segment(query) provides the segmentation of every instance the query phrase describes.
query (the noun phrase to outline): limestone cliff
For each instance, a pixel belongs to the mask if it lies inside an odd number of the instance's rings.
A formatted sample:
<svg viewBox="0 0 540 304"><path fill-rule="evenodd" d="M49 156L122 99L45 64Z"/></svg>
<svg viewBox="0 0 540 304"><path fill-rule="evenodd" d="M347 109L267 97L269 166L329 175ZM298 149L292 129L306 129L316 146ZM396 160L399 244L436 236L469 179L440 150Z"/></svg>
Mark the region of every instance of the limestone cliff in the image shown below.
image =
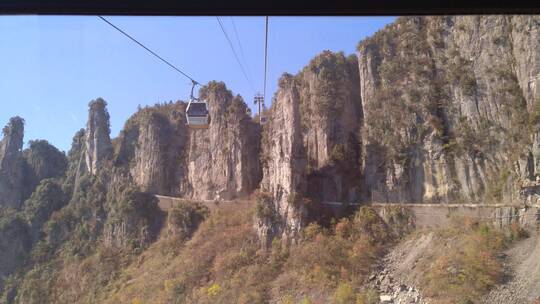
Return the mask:
<svg viewBox="0 0 540 304"><path fill-rule="evenodd" d="M263 161L263 179L260 189L272 198L274 212L261 212L275 216L260 216L257 226L263 239L295 230L305 215L291 216L288 212L292 201L285 198L298 191L313 201L370 202L499 202L536 201L538 197L539 161L540 99L538 90L540 55L538 44L540 40L538 16L480 16L442 17L401 17L358 45L358 60L327 52L318 56L296 76L284 75L270 112L269 121L263 133L262 155Z"/></svg>
<svg viewBox="0 0 540 304"><path fill-rule="evenodd" d="M361 92L364 117L363 130L364 156L363 160L364 188L367 200L403 202L444 202L466 200L512 200L517 198L516 188L522 183L519 179L533 180L537 173L536 167L539 95L538 91L539 59L538 45L540 38L537 16L464 16L460 17L424 17L402 18L359 44L359 63Z"/></svg>
<svg viewBox="0 0 540 304"><path fill-rule="evenodd" d="M360 179L360 157L359 128L362 116L358 83L357 62L355 56L347 58L341 53L323 52L296 76L286 74L280 80L280 86L269 112L269 123L264 127L262 144L263 178L260 190L271 197L271 208L276 213L274 217L262 216L257 224L260 236L268 242L276 235L286 238L294 237L306 221L309 201L315 202L330 201L353 201L358 200ZM260 201L259 205L269 202Z"/></svg>
<svg viewBox="0 0 540 304"><path fill-rule="evenodd" d="M239 95L234 97L222 82L211 82L200 90L200 96L207 101L211 121L208 129L190 129L187 158L186 157L187 175L183 183L182 191L183 195L200 199L231 199L251 193L258 185L260 179L259 152L260 132L258 124L253 122L247 112L247 106Z"/></svg>
<svg viewBox="0 0 540 304"><path fill-rule="evenodd" d="M211 82L201 89L201 97L207 100L211 120L208 129L191 129L186 124L185 114L186 104L182 102L160 104L142 109L129 119L120 135L116 149L116 166L128 166L132 177L142 190L151 193L199 199L231 199L247 195L257 188L260 178L259 153L260 132L258 124L254 123L247 113L247 106L239 96L234 97L223 83Z"/></svg>
<svg viewBox="0 0 540 304"><path fill-rule="evenodd" d="M5 206L12 207L19 210L22 206L24 189L23 180L23 162L22 151L24 131L24 120L19 117L12 117L3 130L3 138L0 144L0 206Z"/></svg>
<svg viewBox="0 0 540 304"><path fill-rule="evenodd" d="M110 136L110 128L109 115L106 109L106 103L103 99L99 98L98 99L91 101L89 105L89 113L85 136L85 148L84 157L87 171L93 174L97 173L103 162L112 155L112 146Z"/></svg>
<svg viewBox="0 0 540 304"><path fill-rule="evenodd" d="M188 132L185 117L185 103L178 102L143 108L128 120L118 140L116 156L116 165L127 165L135 183L139 185L142 191L165 195L178 195L180 191L180 184L182 179L186 174L183 162Z"/></svg>
<svg viewBox="0 0 540 304"><path fill-rule="evenodd" d="M295 236L305 224L307 208L300 204L290 204L288 199L296 193L304 194L306 190L307 158L303 144L299 99L297 84L292 76L286 75L280 79L280 85L282 89L278 91L275 101L270 109L268 123L264 126L262 146L263 179L261 183L261 196L258 200L258 215L256 227L263 246L268 247L274 237L281 237L286 239L290 236ZM265 209L269 212L260 211Z"/></svg>
<svg viewBox="0 0 540 304"><path fill-rule="evenodd" d="M347 58L341 53L333 53L326 51L313 59L307 67L296 77L299 91L300 115L302 123L302 138L308 162L307 167L307 195L313 199L324 201L346 201L353 202L357 200L359 195L360 159L360 141L359 127L362 121L362 116L359 90L357 61L354 55Z"/></svg>

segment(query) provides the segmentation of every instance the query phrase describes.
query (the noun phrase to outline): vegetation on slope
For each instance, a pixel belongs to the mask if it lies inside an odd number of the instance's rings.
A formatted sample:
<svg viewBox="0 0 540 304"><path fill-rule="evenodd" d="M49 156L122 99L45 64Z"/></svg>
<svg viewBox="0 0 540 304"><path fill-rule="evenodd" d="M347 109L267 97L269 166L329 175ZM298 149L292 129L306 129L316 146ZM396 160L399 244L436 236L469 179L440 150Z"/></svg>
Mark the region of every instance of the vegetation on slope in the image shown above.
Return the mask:
<svg viewBox="0 0 540 304"><path fill-rule="evenodd" d="M81 175L70 200L60 185L62 181L54 179L44 179L31 196L25 203L25 209L17 213L2 214L2 220L12 218L5 227L12 230L19 226L17 235L12 235L2 232L1 237L21 245L7 247L12 251L21 246L25 249L20 257L18 268L7 273L12 274L6 281L0 303L92 303L95 296L103 292L103 287L115 278L115 274L141 252L147 244L155 239L155 230L161 226L159 222L161 218L153 196L138 192L130 183L121 180L111 181L106 174L97 176ZM63 188L71 191L71 186L64 184ZM16 255L15 251L9 259Z"/></svg>
<svg viewBox="0 0 540 304"><path fill-rule="evenodd" d="M299 245L287 248L276 240L269 252L262 252L252 224L254 210L251 206L236 205L222 207L209 215L189 241L181 234L164 236L152 245L101 289L102 293L95 297L107 303L267 303L273 301L284 303L351 303L346 299L354 299L355 303L370 303L365 301L376 298L373 292L359 288L370 271L374 261L395 238L388 228L372 209L362 208L351 219L344 219L331 228L326 229L314 224L305 229L302 241ZM206 214L199 210L194 214ZM188 215L179 218L194 218ZM82 278L88 276L80 273Z"/></svg>
<svg viewBox="0 0 540 304"><path fill-rule="evenodd" d="M467 219L456 220L452 227L440 228L435 233L436 237L434 243L430 245L429 253L421 260L417 271L421 272L420 283L425 294L433 299L435 303L448 304L459 304L479 303L482 297L488 290L501 282L503 275L503 268L502 261L499 255L512 241L526 237L527 233L516 224L504 229L498 229L489 224Z"/></svg>
<svg viewBox="0 0 540 304"><path fill-rule="evenodd" d="M366 304L378 302L378 293L365 284L377 261L399 238L400 230L390 226L370 207L362 207L348 218L344 218L326 228L313 223L303 229L301 241L296 245L285 247L276 239L268 252L262 251L252 223L256 205L247 203L237 203L220 207L211 213L205 208L196 204L181 204L172 209L157 241L148 247L130 242L121 246L112 246L103 240L90 240L82 234L91 232L90 222L78 224L71 230L75 238L67 238L58 249L52 248L52 240L45 237L32 251L33 267L8 279L4 302L9 297L10 291L15 300L27 303L40 303L43 299L57 303L207 303L340 303ZM453 226L436 230L434 241L415 269L424 293L438 303L474 303L490 288L501 281L502 267L498 254L512 241L526 235L519 227L513 226L506 230L499 230L485 224L462 219ZM53 225L74 210L68 206L55 214L47 225ZM46 194L55 189L48 180L42 187L50 187ZM5 217L14 215L5 210ZM13 293L13 286L19 290Z"/></svg>

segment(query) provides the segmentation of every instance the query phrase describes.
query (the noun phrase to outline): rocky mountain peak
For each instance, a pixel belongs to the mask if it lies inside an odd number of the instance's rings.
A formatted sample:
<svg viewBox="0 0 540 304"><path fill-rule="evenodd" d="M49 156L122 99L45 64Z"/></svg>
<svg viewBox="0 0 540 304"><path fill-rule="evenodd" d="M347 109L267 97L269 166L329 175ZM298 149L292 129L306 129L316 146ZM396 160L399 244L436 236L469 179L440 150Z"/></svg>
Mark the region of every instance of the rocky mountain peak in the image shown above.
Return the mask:
<svg viewBox="0 0 540 304"><path fill-rule="evenodd" d="M180 191L179 186L182 178L185 174L182 162L184 155L184 147L188 137L185 116L186 103L180 102L171 102L141 109L127 121L118 139L118 144L116 148L115 164L121 166L128 166L133 179L142 191L165 195L177 195Z"/></svg>
<svg viewBox="0 0 540 304"><path fill-rule="evenodd" d="M3 138L0 144L0 157L5 158L3 157L8 156L11 154L16 154L22 151L24 132L24 120L20 117L16 116L11 118L8 123L3 129Z"/></svg>
<svg viewBox="0 0 540 304"><path fill-rule="evenodd" d="M223 82L211 81L199 90L200 100L206 101L210 116L210 123L207 129L193 129L188 126L185 116L186 103L181 101L154 105L142 108L127 121L115 145L115 166L128 166L131 177L142 191L164 195L179 196L196 199L230 199L248 195L258 186L260 179L259 153L260 145L260 126L251 120L247 112L248 107L240 96L234 96Z"/></svg>
<svg viewBox="0 0 540 304"><path fill-rule="evenodd" d="M8 206L20 209L23 199L22 195L23 179L22 152L24 130L24 120L20 117L17 116L10 119L9 123L3 128L3 138L0 144L0 205Z"/></svg>
<svg viewBox="0 0 540 304"><path fill-rule="evenodd" d="M361 121L361 105L359 96L357 61L355 56L347 57L342 53L336 53L325 51L316 57L297 75L284 74L279 81L279 88L269 112L269 123L264 127L262 148L263 172L261 191L272 198L261 205L272 201L270 208L273 212L272 221L266 216L260 219L257 228L264 243L269 243L273 237L280 236L293 242L308 216L307 202L338 201L350 201L358 198L359 190L357 186L360 182L360 159L359 128Z"/></svg>
<svg viewBox="0 0 540 304"><path fill-rule="evenodd" d="M106 108L107 104L102 98L95 99L89 103L89 112L87 125L85 135L85 161L87 170L91 173L95 174L104 161L110 157L113 151L110 136L110 128L109 115Z"/></svg>
<svg viewBox="0 0 540 304"><path fill-rule="evenodd" d="M210 124L208 129L197 130L189 128L189 145L187 159L187 175L185 193L192 197L206 199L230 199L248 194L256 188L260 179L259 153L260 141L260 126L252 121L247 112L247 106L240 96L235 96L228 90L223 82L211 81L200 90L200 97L207 102L210 116Z"/></svg>

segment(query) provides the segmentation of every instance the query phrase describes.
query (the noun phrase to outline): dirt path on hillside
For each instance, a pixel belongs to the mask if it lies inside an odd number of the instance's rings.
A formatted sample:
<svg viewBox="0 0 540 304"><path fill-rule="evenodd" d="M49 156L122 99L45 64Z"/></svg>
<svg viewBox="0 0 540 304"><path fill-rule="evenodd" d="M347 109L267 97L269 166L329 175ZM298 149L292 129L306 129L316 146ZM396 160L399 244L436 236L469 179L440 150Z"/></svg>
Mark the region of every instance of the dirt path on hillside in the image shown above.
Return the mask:
<svg viewBox="0 0 540 304"><path fill-rule="evenodd" d="M535 300L540 298L540 239L538 230L532 231L530 237L519 242L505 252L505 282L495 288L484 298L483 303L488 304L530 304Z"/></svg>

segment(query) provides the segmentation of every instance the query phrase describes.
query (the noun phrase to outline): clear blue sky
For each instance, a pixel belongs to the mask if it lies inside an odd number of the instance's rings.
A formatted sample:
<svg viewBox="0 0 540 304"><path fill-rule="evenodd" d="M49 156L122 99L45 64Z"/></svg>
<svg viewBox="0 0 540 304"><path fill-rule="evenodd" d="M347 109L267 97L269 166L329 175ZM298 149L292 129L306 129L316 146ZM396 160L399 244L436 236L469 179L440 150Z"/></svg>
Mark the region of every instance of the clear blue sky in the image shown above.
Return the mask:
<svg viewBox="0 0 540 304"><path fill-rule="evenodd" d="M64 151L68 151L74 133L85 126L87 115L87 103L100 96L107 101L111 119L112 137L117 136L127 118L135 112L138 105L148 105L166 101L186 100L189 95L190 82L95 16L0 16L0 126L5 125L10 117L18 115L26 120L25 143L32 139L45 139ZM253 90L247 83L221 30L215 17L137 17L113 16L107 18L200 82L205 83L211 80L223 80L233 93L242 95L251 107L255 91L263 91L264 17L220 17L240 57L243 57L235 35L232 20L236 26L248 72L253 82ZM269 49L267 105L277 86L277 80L283 72L296 73L322 50L343 51L347 54L354 53L358 42L394 20L394 17L269 17Z"/></svg>

